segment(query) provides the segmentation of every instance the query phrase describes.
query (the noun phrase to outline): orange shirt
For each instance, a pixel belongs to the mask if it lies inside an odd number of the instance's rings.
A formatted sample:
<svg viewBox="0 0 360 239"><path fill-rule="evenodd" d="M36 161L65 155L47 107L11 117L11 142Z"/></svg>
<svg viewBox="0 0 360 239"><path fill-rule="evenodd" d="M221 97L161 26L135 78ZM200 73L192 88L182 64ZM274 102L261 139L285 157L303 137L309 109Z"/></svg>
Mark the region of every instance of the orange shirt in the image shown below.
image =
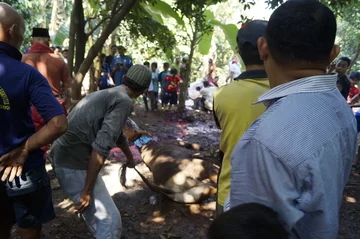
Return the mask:
<svg viewBox="0 0 360 239"><path fill-rule="evenodd" d="M23 56L22 61L23 62L36 68L48 81L52 89L53 95L56 96L60 95L64 93L62 85L65 84L70 84L71 82L70 74L67 66L62 57L51 53L28 53Z"/></svg>

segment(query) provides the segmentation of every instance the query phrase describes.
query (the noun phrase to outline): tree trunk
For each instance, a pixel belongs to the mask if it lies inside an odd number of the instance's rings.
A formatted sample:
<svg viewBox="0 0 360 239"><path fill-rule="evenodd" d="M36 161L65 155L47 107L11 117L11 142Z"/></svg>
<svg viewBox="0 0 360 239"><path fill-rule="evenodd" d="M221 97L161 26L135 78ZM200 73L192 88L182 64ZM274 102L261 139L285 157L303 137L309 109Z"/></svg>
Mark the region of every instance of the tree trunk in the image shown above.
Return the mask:
<svg viewBox="0 0 360 239"><path fill-rule="evenodd" d="M81 62L80 66L78 71L76 71L75 78L73 82L73 93L72 95L74 100L81 100L81 89L82 83L86 73L90 68L93 63L93 61L101 50L103 46L107 39L110 35L116 28L128 13L138 0L126 0L123 4L119 12L118 12L111 17L109 22L104 28L102 32L100 37L96 40L95 44L91 47L84 61ZM78 39L75 40L78 41Z"/></svg>
<svg viewBox="0 0 360 239"><path fill-rule="evenodd" d="M47 17L46 10L47 2L46 0L42 0L41 2L42 12L42 27L45 28L47 27Z"/></svg>
<svg viewBox="0 0 360 239"><path fill-rule="evenodd" d="M74 69L76 73L79 69L81 64L84 60L86 48L87 36L85 32L85 26L84 11L82 1L79 2L77 8L78 10L77 15L75 19L76 33L76 41L75 46L76 50L75 57L75 67Z"/></svg>
<svg viewBox="0 0 360 239"><path fill-rule="evenodd" d="M49 31L53 33L55 33L57 29L56 28L57 16L58 4L59 6L58 1L60 0L53 0L52 3L52 10L51 19L49 27Z"/></svg>
<svg viewBox="0 0 360 239"><path fill-rule="evenodd" d="M191 70L194 53L198 36L198 31L196 28L194 33L193 31L193 34L190 47L190 52L188 61L186 65L185 78L184 76L183 82L180 86L179 103L178 110L184 110L185 108L185 103L188 90L188 88L190 80Z"/></svg>

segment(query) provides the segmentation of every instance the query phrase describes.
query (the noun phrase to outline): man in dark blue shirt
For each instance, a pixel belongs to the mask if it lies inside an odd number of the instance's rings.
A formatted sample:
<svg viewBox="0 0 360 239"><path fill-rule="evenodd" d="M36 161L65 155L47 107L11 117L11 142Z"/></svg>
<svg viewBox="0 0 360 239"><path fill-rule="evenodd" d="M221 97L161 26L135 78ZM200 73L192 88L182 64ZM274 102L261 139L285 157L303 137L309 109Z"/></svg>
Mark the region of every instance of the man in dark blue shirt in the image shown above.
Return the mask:
<svg viewBox="0 0 360 239"><path fill-rule="evenodd" d="M45 168L44 152L39 148L53 141L65 132L67 128L67 121L62 108L58 102L53 96L51 89L46 79L33 67L21 62L21 54L19 50L24 38L25 27L23 18L11 7L4 3L0 3L0 125L0 170L1 174L0 193L0 238L8 238L10 229L13 223L13 215L19 227L21 238L27 238L36 239L41 237L41 224L51 220L55 217L51 196L51 186ZM31 117L30 105L34 105L37 110L48 124L36 133Z"/></svg>

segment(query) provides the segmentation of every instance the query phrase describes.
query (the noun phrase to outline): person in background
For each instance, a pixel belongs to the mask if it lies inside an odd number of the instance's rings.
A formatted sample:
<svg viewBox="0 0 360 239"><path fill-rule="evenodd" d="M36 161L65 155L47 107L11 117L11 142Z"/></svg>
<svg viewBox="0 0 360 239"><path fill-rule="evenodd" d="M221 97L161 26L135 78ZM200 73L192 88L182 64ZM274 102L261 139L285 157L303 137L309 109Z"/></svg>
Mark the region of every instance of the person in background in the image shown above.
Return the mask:
<svg viewBox="0 0 360 239"><path fill-rule="evenodd" d="M24 19L18 12L6 3L0 3L0 60L2 68L0 74L0 165L1 178L0 189L0 238L5 239L9 238L11 228L15 222L18 226L18 230L21 239L41 239L42 224L50 221L55 218L55 213L52 200L52 191L49 178L46 171L44 153L40 148L48 144L63 134L67 128L67 121L62 107L54 97L47 81L35 68L21 62L22 55L19 50L23 42L25 29ZM31 116L31 104L35 107L46 122L46 126L41 130L36 132Z"/></svg>
<svg viewBox="0 0 360 239"><path fill-rule="evenodd" d="M203 110L210 113L212 110L213 112L213 104L214 94L217 88L213 85L208 82L210 81L204 81L203 83L204 87L200 90L200 93L202 97L201 100L203 108Z"/></svg>
<svg viewBox="0 0 360 239"><path fill-rule="evenodd" d="M118 51L117 47L116 45L112 45L111 48L111 54L106 57L105 61L111 68L113 61L114 57L115 58Z"/></svg>
<svg viewBox="0 0 360 239"><path fill-rule="evenodd" d="M164 103L165 107L168 105L169 105L167 109L170 110L173 105L177 105L178 96L179 84L179 83L183 83L182 82L181 78L177 75L178 73L176 69L174 68L170 70L170 75L166 76L165 80L167 83L167 87L164 99Z"/></svg>
<svg viewBox="0 0 360 239"><path fill-rule="evenodd" d="M48 29L42 28L34 28L33 30L31 43L32 43L31 47L27 54L23 55L22 62L23 62L37 69L47 80L51 87L54 96L62 106L65 113L67 116L66 101L66 91L71 87L71 82L70 73L67 66L62 57L53 53L49 47L50 43L50 38L49 34ZM31 109L33 122L37 131L46 125L46 121L37 111L36 107L32 106ZM47 150L47 146L42 146L45 154Z"/></svg>
<svg viewBox="0 0 360 239"><path fill-rule="evenodd" d="M148 100L148 93L149 92L145 91L142 96L143 98L143 100L146 111L147 112L149 111ZM147 61L146 61L142 64L145 66L150 70L150 63Z"/></svg>
<svg viewBox="0 0 360 239"><path fill-rule="evenodd" d="M348 97L348 96L351 86L350 82L346 74L347 71L350 65L351 61L348 57L341 57L338 61L336 65L336 72L338 73L338 77L337 86L346 101Z"/></svg>
<svg viewBox="0 0 360 239"><path fill-rule="evenodd" d="M216 65L211 57L209 60L209 67L207 77L208 80L212 85L214 81L216 76Z"/></svg>
<svg viewBox="0 0 360 239"><path fill-rule="evenodd" d="M238 60L236 56L233 56L232 59L231 63L229 65L229 75L226 79L226 84L231 83L236 77L240 75L241 71L240 72L240 67L238 63Z"/></svg>
<svg viewBox="0 0 360 239"><path fill-rule="evenodd" d="M272 209L263 205L255 203L245 204L239 205L224 213L214 220L214 221L210 226L208 232L207 239L263 239L267 238L278 239L289 239L289 233L285 229L277 213Z"/></svg>
<svg viewBox="0 0 360 239"><path fill-rule="evenodd" d="M231 83L218 89L215 94L214 99L214 116L216 124L222 131L220 138L220 146L221 156L220 160L222 161L218 179L218 194L217 201L216 216L220 215L223 211L226 199L230 191L230 177L231 167L230 160L232 152L238 141L254 120L262 114L265 110L264 105L253 105L252 103L257 101L258 97L269 89L269 82L265 70L264 64L259 55L257 45L258 39L266 34L267 21L255 20L248 23L238 30L237 39L238 51L244 62L246 71L241 74Z"/></svg>
<svg viewBox="0 0 360 239"><path fill-rule="evenodd" d="M151 65L152 76L152 80L150 84L149 88L147 92L148 98L149 96L151 106L151 110L155 112L156 111L158 110L158 99L159 83L158 81L159 77L157 72L156 71L158 66L156 62L153 62Z"/></svg>
<svg viewBox="0 0 360 239"><path fill-rule="evenodd" d="M103 91L99 91L89 94L78 103L68 117L69 123L68 131L64 135L54 142L50 155L57 178L61 187L67 195L76 205L77 212L81 214L85 221L89 229L95 238L105 238L120 239L122 230L121 217L118 209L110 195L99 173L103 166L112 148L119 147L127 158L127 166L134 167L135 165L133 157L128 145L128 141L123 131L126 121L133 109L133 100L142 94L148 88L151 81L151 73L149 69L142 65L135 65L129 69L123 80L121 86L111 88Z"/></svg>
<svg viewBox="0 0 360 239"><path fill-rule="evenodd" d="M180 72L180 64L181 66L180 61L181 60L180 55L176 55L175 57L175 61L174 63L171 67L171 69L176 69L179 74Z"/></svg>
<svg viewBox="0 0 360 239"><path fill-rule="evenodd" d="M344 187L348 180L357 149L357 136L356 121L354 116L336 85L338 79L336 74L326 74L326 67L339 55L340 47L335 44L337 26L335 15L328 7L316 0L290 0L282 4L272 13L268 25L266 35L258 40L259 53L267 72L271 89L260 97L257 102L265 105L267 109L249 128L244 134L233 151L231 158L230 208L247 203L260 203L277 211L291 237L311 239L320 238L337 239L339 222L339 212L343 196Z"/></svg>
<svg viewBox="0 0 360 239"><path fill-rule="evenodd" d="M62 54L63 57L66 64L68 63L68 49L63 49Z"/></svg>
<svg viewBox="0 0 360 239"><path fill-rule="evenodd" d="M162 106L163 109L165 105L164 102L164 97L167 87L167 82L165 80L166 76L171 74L169 70L169 63L167 62L166 61L163 65L163 69L164 69L159 75L158 81L160 82L161 88L161 93L160 97Z"/></svg>
<svg viewBox="0 0 360 239"><path fill-rule="evenodd" d="M115 82L116 86L122 85L121 84L123 77L133 64L132 59L130 56L126 56L125 54L126 50L124 46L119 46L118 48L119 56L113 58L111 66L112 70L113 79Z"/></svg>
<svg viewBox="0 0 360 239"><path fill-rule="evenodd" d="M98 82L98 86L100 90L107 89L115 86L115 84L111 76L111 70L109 65L105 62L106 56L105 54L100 54L100 58L99 58L101 66L101 70L100 77Z"/></svg>
<svg viewBox="0 0 360 239"><path fill-rule="evenodd" d="M352 72L349 77L350 79L351 87L349 91L348 100L349 103L351 104L358 103L359 101L359 94L360 92L357 85L359 83L360 79L360 73L358 72Z"/></svg>
<svg viewBox="0 0 360 239"><path fill-rule="evenodd" d="M61 47L57 46L56 46L54 50L54 54L60 56L61 56Z"/></svg>

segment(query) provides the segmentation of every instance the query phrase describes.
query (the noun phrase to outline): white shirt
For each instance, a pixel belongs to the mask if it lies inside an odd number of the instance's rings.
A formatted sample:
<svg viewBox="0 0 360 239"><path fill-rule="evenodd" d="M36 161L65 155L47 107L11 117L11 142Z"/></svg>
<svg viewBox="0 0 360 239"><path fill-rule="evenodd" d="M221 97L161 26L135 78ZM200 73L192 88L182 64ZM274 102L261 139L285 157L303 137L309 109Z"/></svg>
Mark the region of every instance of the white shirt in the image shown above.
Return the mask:
<svg viewBox="0 0 360 239"><path fill-rule="evenodd" d="M154 91L153 79L155 78L155 74L156 73L152 72L152 79L150 85L148 89L148 91Z"/></svg>
<svg viewBox="0 0 360 239"><path fill-rule="evenodd" d="M232 79L232 80L240 75L241 71L240 70L240 65L239 67L238 63L231 63L229 66L229 71L234 73L234 75Z"/></svg>

